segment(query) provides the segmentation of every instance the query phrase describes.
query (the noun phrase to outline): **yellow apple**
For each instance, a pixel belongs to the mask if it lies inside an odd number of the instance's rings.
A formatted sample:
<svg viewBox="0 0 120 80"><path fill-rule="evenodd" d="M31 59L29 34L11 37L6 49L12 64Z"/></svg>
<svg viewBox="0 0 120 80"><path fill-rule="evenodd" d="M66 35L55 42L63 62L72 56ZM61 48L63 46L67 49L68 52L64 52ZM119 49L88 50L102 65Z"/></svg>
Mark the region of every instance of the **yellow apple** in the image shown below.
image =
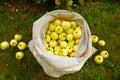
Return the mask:
<svg viewBox="0 0 120 80"><path fill-rule="evenodd" d="M77 51L78 47L78 45L74 45L73 49L75 53Z"/></svg>
<svg viewBox="0 0 120 80"><path fill-rule="evenodd" d="M52 33L50 32L52 31L48 30L47 29L46 34L50 34L49 35Z"/></svg>
<svg viewBox="0 0 120 80"><path fill-rule="evenodd" d="M52 47L47 47L46 50L49 51L53 53L53 51L54 51Z"/></svg>
<svg viewBox="0 0 120 80"><path fill-rule="evenodd" d="M104 50L100 52L100 55L104 58L108 58L109 56L109 54L107 50Z"/></svg>
<svg viewBox="0 0 120 80"><path fill-rule="evenodd" d="M73 51L70 55L70 57L74 57L76 53L74 52Z"/></svg>
<svg viewBox="0 0 120 80"><path fill-rule="evenodd" d="M51 39L50 35L46 34L45 36L45 40L46 42L50 42L51 40Z"/></svg>
<svg viewBox="0 0 120 80"><path fill-rule="evenodd" d="M61 24L61 20L59 19L55 19L53 23L57 26L60 26Z"/></svg>
<svg viewBox="0 0 120 80"><path fill-rule="evenodd" d="M98 43L100 46L104 46L105 45L105 41L103 40L99 40Z"/></svg>
<svg viewBox="0 0 120 80"><path fill-rule="evenodd" d="M7 49L8 47L9 49L9 43L6 41L4 41L0 43L0 48L3 50Z"/></svg>
<svg viewBox="0 0 120 80"><path fill-rule="evenodd" d="M71 23L71 28L75 29L77 27L77 23L74 21L69 22Z"/></svg>
<svg viewBox="0 0 120 80"><path fill-rule="evenodd" d="M73 39L73 35L71 34L67 34L67 39L68 41L72 41Z"/></svg>
<svg viewBox="0 0 120 80"><path fill-rule="evenodd" d="M60 47L63 48L67 47L67 42L66 41L62 41L60 44Z"/></svg>
<svg viewBox="0 0 120 80"><path fill-rule="evenodd" d="M75 29L70 28L66 30L68 31L66 33L68 34L72 34L74 30Z"/></svg>
<svg viewBox="0 0 120 80"><path fill-rule="evenodd" d="M67 50L65 49L61 49L59 55L62 56L67 56L68 54Z"/></svg>
<svg viewBox="0 0 120 80"><path fill-rule="evenodd" d="M57 42L55 40L51 40L49 43L50 48L51 47L53 47L57 46Z"/></svg>
<svg viewBox="0 0 120 80"><path fill-rule="evenodd" d="M78 44L80 40L81 39L77 39L76 38L75 43L77 46Z"/></svg>
<svg viewBox="0 0 120 80"><path fill-rule="evenodd" d="M95 63L99 64L103 63L103 57L100 55L96 55L94 58Z"/></svg>
<svg viewBox="0 0 120 80"><path fill-rule="evenodd" d="M48 28L50 31L54 31L56 26L52 23L51 22L48 26Z"/></svg>
<svg viewBox="0 0 120 80"><path fill-rule="evenodd" d="M59 52L61 48L59 47L61 46L55 46L54 49L55 52Z"/></svg>
<svg viewBox="0 0 120 80"><path fill-rule="evenodd" d="M81 30L75 30L73 33L73 37L75 38L79 38L83 35L82 34Z"/></svg>
<svg viewBox="0 0 120 80"><path fill-rule="evenodd" d="M93 43L97 43L98 41L98 36L96 35L92 35L92 41Z"/></svg>
<svg viewBox="0 0 120 80"><path fill-rule="evenodd" d="M71 53L73 51L73 47L69 46L67 46L66 49L68 53Z"/></svg>
<svg viewBox="0 0 120 80"><path fill-rule="evenodd" d="M10 45L13 46L17 46L17 42L18 44L17 40L13 39L10 41Z"/></svg>
<svg viewBox="0 0 120 80"><path fill-rule="evenodd" d="M55 31L57 34L61 34L63 31L62 27L61 26L57 26L55 29Z"/></svg>
<svg viewBox="0 0 120 80"><path fill-rule="evenodd" d="M58 38L58 34L56 32L52 32L51 34L51 38L54 40L57 40Z"/></svg>
<svg viewBox="0 0 120 80"><path fill-rule="evenodd" d="M22 39L22 35L20 34L15 34L14 37L15 40L20 41Z"/></svg>
<svg viewBox="0 0 120 80"><path fill-rule="evenodd" d="M69 46L73 47L75 43L75 41L73 39L72 41L68 41L68 46Z"/></svg>
<svg viewBox="0 0 120 80"><path fill-rule="evenodd" d="M71 25L69 21L63 21L61 24L63 29L65 30L69 29Z"/></svg>
<svg viewBox="0 0 120 80"><path fill-rule="evenodd" d="M59 39L62 40L66 40L67 36L66 33L62 33L60 34L59 35Z"/></svg>
<svg viewBox="0 0 120 80"><path fill-rule="evenodd" d="M24 53L19 51L20 52L17 52L15 56L17 60L18 59L20 59L18 60L23 59L24 55Z"/></svg>
<svg viewBox="0 0 120 80"><path fill-rule="evenodd" d="M26 43L21 41L22 42L19 42L17 47L18 47L19 50L23 50L26 49L27 45Z"/></svg>

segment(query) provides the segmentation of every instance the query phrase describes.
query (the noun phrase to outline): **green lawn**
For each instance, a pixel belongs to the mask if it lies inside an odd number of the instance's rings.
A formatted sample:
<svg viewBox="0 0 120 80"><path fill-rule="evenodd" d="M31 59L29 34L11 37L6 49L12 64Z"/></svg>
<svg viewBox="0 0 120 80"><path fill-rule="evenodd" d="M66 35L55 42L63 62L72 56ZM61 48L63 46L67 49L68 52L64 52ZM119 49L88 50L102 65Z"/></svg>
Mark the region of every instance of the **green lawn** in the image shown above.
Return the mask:
<svg viewBox="0 0 120 80"><path fill-rule="evenodd" d="M92 34L97 34L100 39L104 39L106 41L106 45L103 47L98 46L98 44L93 44L94 47L98 49L96 53L90 58L79 72L72 74L62 76L58 78L54 78L47 76L44 72L42 68L37 62L28 48L25 51L24 49L25 57L20 61L15 58L15 53L19 50L15 47L11 47L5 51L0 49L0 80L120 80L120 53L120 7L119 2L115 1L117 2L85 2L83 6L79 6L81 7L74 10L79 13L85 18L89 25ZM19 33L23 35L23 37L22 41L25 41L27 44L32 38L32 28L33 22L39 18L43 15L44 15L47 10L42 6L39 7L39 11L35 7L28 6L28 4L20 2L14 3L11 4L15 6L20 10L17 12L11 12L9 7L2 2L0 4L0 42L5 41L5 40L9 41L13 38L14 34ZM105 49L108 50L109 54L109 58L105 59L103 63L99 65L94 62L94 58L100 51ZM55 9L51 9L48 11L50 11ZM29 8L25 8L25 6L27 7Z"/></svg>

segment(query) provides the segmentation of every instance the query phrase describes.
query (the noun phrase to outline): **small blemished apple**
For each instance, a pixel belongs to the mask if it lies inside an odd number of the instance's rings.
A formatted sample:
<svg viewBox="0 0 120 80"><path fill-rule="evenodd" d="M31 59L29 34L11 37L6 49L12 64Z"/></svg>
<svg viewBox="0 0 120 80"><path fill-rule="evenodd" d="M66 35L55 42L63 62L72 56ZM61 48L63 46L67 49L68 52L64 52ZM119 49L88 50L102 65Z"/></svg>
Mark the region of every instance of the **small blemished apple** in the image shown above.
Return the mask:
<svg viewBox="0 0 120 80"><path fill-rule="evenodd" d="M22 42L19 42L17 46L19 50L23 50L26 49L27 45L26 43L21 41Z"/></svg>
<svg viewBox="0 0 120 80"><path fill-rule="evenodd" d="M48 26L48 28L50 31L54 31L56 26L52 23L51 22Z"/></svg>
<svg viewBox="0 0 120 80"><path fill-rule="evenodd" d="M24 53L20 51L18 52L17 52L15 56L17 60L18 59L20 59L18 60L23 59L24 55Z"/></svg>
<svg viewBox="0 0 120 80"><path fill-rule="evenodd" d="M67 36L67 34L66 33L63 33L59 34L59 39L62 40L66 40Z"/></svg>
<svg viewBox="0 0 120 80"><path fill-rule="evenodd" d="M61 34L63 31L62 27L61 26L57 26L55 29L55 31L57 34Z"/></svg>
<svg viewBox="0 0 120 80"><path fill-rule="evenodd" d="M8 47L9 49L9 42L5 41L4 41L0 43L0 48L3 50L7 49Z"/></svg>
<svg viewBox="0 0 120 80"><path fill-rule="evenodd" d="M51 34L51 38L54 40L57 40L58 38L58 34L56 32L52 32Z"/></svg>
<svg viewBox="0 0 120 80"><path fill-rule="evenodd" d="M68 41L72 41L73 39L73 35L71 34L67 34L67 39Z"/></svg>
<svg viewBox="0 0 120 80"><path fill-rule="evenodd" d="M55 19L53 23L57 26L60 26L61 24L61 20L59 19Z"/></svg>
<svg viewBox="0 0 120 80"><path fill-rule="evenodd" d="M77 27L77 23L74 21L69 22L71 23L71 28L75 29Z"/></svg>
<svg viewBox="0 0 120 80"><path fill-rule="evenodd" d="M94 58L95 63L99 64L103 63L103 57L100 55L96 55Z"/></svg>
<svg viewBox="0 0 120 80"><path fill-rule="evenodd" d="M105 41L103 40L99 40L98 43L100 46L104 46L105 45Z"/></svg>
<svg viewBox="0 0 120 80"><path fill-rule="evenodd" d="M73 35L74 38L79 38L83 35L82 34L81 30L74 30Z"/></svg>
<svg viewBox="0 0 120 80"><path fill-rule="evenodd" d="M108 58L109 56L109 54L107 50L104 50L100 52L100 55L104 58Z"/></svg>
<svg viewBox="0 0 120 80"><path fill-rule="evenodd" d="M97 43L98 41L99 40L97 35L92 35L92 41L93 43Z"/></svg>
<svg viewBox="0 0 120 80"><path fill-rule="evenodd" d="M62 41L60 44L60 47L63 48L67 47L67 42L66 41Z"/></svg>
<svg viewBox="0 0 120 80"><path fill-rule="evenodd" d="M22 39L22 35L20 34L15 34L14 37L15 40L20 41Z"/></svg>
<svg viewBox="0 0 120 80"><path fill-rule="evenodd" d="M61 24L63 29L66 30L70 28L71 24L69 21L63 21Z"/></svg>
<svg viewBox="0 0 120 80"><path fill-rule="evenodd" d="M17 42L18 44L17 40L13 39L10 41L10 46L17 46Z"/></svg>

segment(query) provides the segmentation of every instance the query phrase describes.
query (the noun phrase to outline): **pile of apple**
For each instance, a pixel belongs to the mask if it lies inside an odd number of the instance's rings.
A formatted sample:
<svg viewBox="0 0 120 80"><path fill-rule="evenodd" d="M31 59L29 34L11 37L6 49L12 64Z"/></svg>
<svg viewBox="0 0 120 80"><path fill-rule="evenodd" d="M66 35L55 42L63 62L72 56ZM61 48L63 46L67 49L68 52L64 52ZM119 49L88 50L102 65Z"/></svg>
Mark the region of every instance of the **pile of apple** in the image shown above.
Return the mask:
<svg viewBox="0 0 120 80"><path fill-rule="evenodd" d="M94 57L94 61L98 64L99 64L103 63L104 59L109 57L109 54L107 50L102 50L99 54ZM92 35L92 43L98 43L98 45L103 46L105 46L105 40L99 40L98 36L96 35Z"/></svg>
<svg viewBox="0 0 120 80"><path fill-rule="evenodd" d="M78 44L80 39L82 35L82 27L78 25L77 25L76 21L64 20L60 19L56 19L50 22L46 31L45 37L46 45L46 49L49 54L62 56L69 57L74 57L77 50Z"/></svg>
<svg viewBox="0 0 120 80"><path fill-rule="evenodd" d="M15 56L16 58L17 59L22 59L24 57L24 53L22 52L25 48L26 50L27 44L25 42L21 41L22 39L22 35L20 34L15 34L13 39L9 42L8 41L4 41L0 43L0 48L3 50L5 50L9 48L10 46L13 47L17 46L17 47L19 51L15 53L17 54Z"/></svg>

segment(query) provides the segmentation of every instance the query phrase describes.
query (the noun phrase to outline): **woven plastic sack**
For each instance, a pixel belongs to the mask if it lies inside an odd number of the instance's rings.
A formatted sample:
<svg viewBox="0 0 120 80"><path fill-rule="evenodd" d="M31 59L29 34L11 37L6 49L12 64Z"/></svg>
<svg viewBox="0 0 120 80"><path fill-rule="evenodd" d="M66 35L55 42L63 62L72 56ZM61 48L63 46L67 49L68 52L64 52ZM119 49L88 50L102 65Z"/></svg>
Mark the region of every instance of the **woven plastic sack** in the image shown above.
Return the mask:
<svg viewBox="0 0 120 80"><path fill-rule="evenodd" d="M79 14L78 13L65 10L54 10L56 11L52 11L48 13L47 13L33 23L32 40L30 41L28 46L33 55L41 66L46 74L53 77L60 77L61 75L73 73L80 71L80 70L88 59L92 56L93 52L94 54L96 50L93 46L92 48L91 33L89 27L87 23L83 17ZM57 18L59 18L69 20L74 20L78 23L77 24L82 26L82 36L79 42L77 51L75 57L71 58L72 57L65 57L52 55L47 53L45 46L46 42L45 41L45 35L49 22L50 22Z"/></svg>

